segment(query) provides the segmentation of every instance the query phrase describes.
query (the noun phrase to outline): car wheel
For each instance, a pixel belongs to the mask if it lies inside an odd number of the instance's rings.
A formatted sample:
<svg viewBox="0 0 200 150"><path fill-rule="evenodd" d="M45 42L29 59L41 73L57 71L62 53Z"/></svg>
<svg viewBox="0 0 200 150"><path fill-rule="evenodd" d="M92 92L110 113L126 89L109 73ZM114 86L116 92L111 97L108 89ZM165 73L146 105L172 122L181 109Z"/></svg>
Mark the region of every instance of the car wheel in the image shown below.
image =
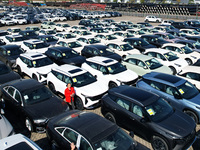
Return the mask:
<svg viewBox="0 0 200 150"><path fill-rule="evenodd" d="M186 59L186 60L188 64L188 65L192 65L192 63L191 59Z"/></svg>
<svg viewBox="0 0 200 150"><path fill-rule="evenodd" d="M175 68L171 66L168 67L171 69L171 70L174 76L176 73L177 73Z"/></svg>
<svg viewBox="0 0 200 150"><path fill-rule="evenodd" d="M38 81L38 79L36 75L35 74L31 77L34 79Z"/></svg>
<svg viewBox="0 0 200 150"><path fill-rule="evenodd" d="M31 122L29 118L26 118L25 121L25 125L27 129L31 132L33 131L33 127Z"/></svg>
<svg viewBox="0 0 200 150"><path fill-rule="evenodd" d="M20 67L18 66L17 65L17 70L18 74L22 77L23 74Z"/></svg>
<svg viewBox="0 0 200 150"><path fill-rule="evenodd" d="M110 82L109 85L109 89L111 89L118 86L117 85L117 84L113 82Z"/></svg>
<svg viewBox="0 0 200 150"><path fill-rule="evenodd" d="M164 139L158 136L153 136L153 138L151 144L154 150L169 150L169 149L168 145Z"/></svg>
<svg viewBox="0 0 200 150"><path fill-rule="evenodd" d="M114 116L110 113L106 113L105 118L114 123L116 123L116 120Z"/></svg>
<svg viewBox="0 0 200 150"><path fill-rule="evenodd" d="M51 83L49 83L48 86L51 91L55 94L56 93L55 86Z"/></svg>
<svg viewBox="0 0 200 150"><path fill-rule="evenodd" d="M148 18L147 20L146 18L145 22L149 22Z"/></svg>
<svg viewBox="0 0 200 150"><path fill-rule="evenodd" d="M198 123L198 119L197 115L193 112L189 110L187 110L183 112L185 113L191 117L196 123Z"/></svg>
<svg viewBox="0 0 200 150"><path fill-rule="evenodd" d="M159 20L156 20L156 23L159 23Z"/></svg>
<svg viewBox="0 0 200 150"><path fill-rule="evenodd" d="M76 97L75 102L74 100L75 107L79 110L83 110L84 108L83 103L81 99L82 98Z"/></svg>

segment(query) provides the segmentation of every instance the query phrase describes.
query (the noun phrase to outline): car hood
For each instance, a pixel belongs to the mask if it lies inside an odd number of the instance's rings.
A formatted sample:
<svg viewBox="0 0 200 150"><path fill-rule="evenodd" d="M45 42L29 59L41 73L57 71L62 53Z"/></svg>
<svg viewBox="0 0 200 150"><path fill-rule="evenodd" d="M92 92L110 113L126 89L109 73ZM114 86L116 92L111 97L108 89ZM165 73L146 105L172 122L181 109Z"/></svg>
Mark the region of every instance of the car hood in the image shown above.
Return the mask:
<svg viewBox="0 0 200 150"><path fill-rule="evenodd" d="M141 46L146 49L151 48L157 48L157 47L151 44L150 44L146 46Z"/></svg>
<svg viewBox="0 0 200 150"><path fill-rule="evenodd" d="M130 70L125 70L127 71L124 71L120 73L112 75L113 77L114 78L121 81L122 82L128 82L136 79L137 77L138 79L138 75L134 72Z"/></svg>
<svg viewBox="0 0 200 150"><path fill-rule="evenodd" d="M6 74L0 75L0 84L1 84L14 80L20 79L21 78L18 74L14 72L11 72Z"/></svg>
<svg viewBox="0 0 200 150"><path fill-rule="evenodd" d="M48 74L51 70L52 67L56 67L57 65L56 64L52 64L52 65L45 66L37 68L35 68L38 73L43 74Z"/></svg>
<svg viewBox="0 0 200 150"><path fill-rule="evenodd" d="M112 53L109 55L103 56L106 57L111 58L116 60L119 61L121 60L121 56L117 54L113 53Z"/></svg>
<svg viewBox="0 0 200 150"><path fill-rule="evenodd" d="M67 109L67 104L63 101L54 96L50 98L46 100L45 100L42 102L31 105L25 107L26 112L34 119L49 119L63 112Z"/></svg>
<svg viewBox="0 0 200 150"><path fill-rule="evenodd" d="M7 137L9 135L13 129L12 125L11 125L7 119L2 115L0 115L0 139Z"/></svg>
<svg viewBox="0 0 200 150"><path fill-rule="evenodd" d="M79 93L84 94L84 95L92 97L95 96L99 95L103 93L107 92L108 88L108 86L104 84L103 85L101 81L97 81L95 82L90 84L82 87L75 87L75 90L79 91ZM99 88L96 88L97 87Z"/></svg>
<svg viewBox="0 0 200 150"><path fill-rule="evenodd" d="M155 128L159 128L165 132L170 133L168 134L173 135L179 138L180 138L184 137L188 135L194 131L196 126L195 122L193 121L191 117L188 116L182 112L178 111L175 111L172 115L162 121L158 123L157 124Z"/></svg>
<svg viewBox="0 0 200 150"><path fill-rule="evenodd" d="M171 74L172 74L172 72L170 68L166 66L164 66L164 65L156 69L154 69L151 71L164 73Z"/></svg>

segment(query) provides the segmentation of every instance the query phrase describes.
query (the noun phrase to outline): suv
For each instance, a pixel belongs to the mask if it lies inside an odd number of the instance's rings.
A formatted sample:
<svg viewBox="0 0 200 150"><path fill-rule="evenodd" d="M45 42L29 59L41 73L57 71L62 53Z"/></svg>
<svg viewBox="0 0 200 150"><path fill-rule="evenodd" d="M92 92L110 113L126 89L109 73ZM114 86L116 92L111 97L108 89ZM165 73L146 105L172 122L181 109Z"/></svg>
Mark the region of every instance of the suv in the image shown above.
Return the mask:
<svg viewBox="0 0 200 150"><path fill-rule="evenodd" d="M112 88L118 86L122 84L133 85L136 81L138 77L138 75L134 72L125 68L122 64L113 59L104 57L96 56L97 57L88 58L85 63L82 64L82 68L86 69L87 70L99 79L100 79L105 82L106 86L107 84L109 88Z"/></svg>
<svg viewBox="0 0 200 150"><path fill-rule="evenodd" d="M7 45L8 44L19 45L19 46L23 43L24 39L22 35L6 35L4 41Z"/></svg>
<svg viewBox="0 0 200 150"><path fill-rule="evenodd" d="M155 22L159 23L160 22L161 23L162 22L162 18L159 18L155 16L146 16L145 20L143 21L148 22Z"/></svg>
<svg viewBox="0 0 200 150"><path fill-rule="evenodd" d="M175 110L164 100L159 96L149 92L134 87L128 86L119 86L108 91L108 94L102 98L102 104L101 111L104 116L109 120L118 124L122 127L129 131L134 131L138 135L151 143L154 150L174 150L187 149L195 140L195 130L196 126L194 121L188 116L182 112Z"/></svg>
<svg viewBox="0 0 200 150"><path fill-rule="evenodd" d="M59 93L63 95L66 88L67 83L72 83L75 89L76 93L75 101L75 105L77 109L81 110L85 107L86 108L92 108L100 104L99 102L102 96L107 92L108 88L103 82L102 80L98 80L91 74L85 70L76 66L66 64L61 66L53 67L50 73L48 74L47 79L47 83L50 89L55 93Z"/></svg>
<svg viewBox="0 0 200 150"><path fill-rule="evenodd" d="M17 57L16 63L18 72L21 76L24 73L28 75L30 77L39 81L40 82L46 83L47 74L50 72L52 67L57 65L52 62L46 55L38 53L25 53L20 55L18 59Z"/></svg>
<svg viewBox="0 0 200 150"><path fill-rule="evenodd" d="M186 80L182 78L175 76L167 74L159 73L155 72L151 72L143 76L142 79L137 82L136 86L159 95L163 98L165 99L176 109L184 112L190 116L194 119L196 123L200 123L200 106L199 104L200 94L197 88L192 84Z"/></svg>

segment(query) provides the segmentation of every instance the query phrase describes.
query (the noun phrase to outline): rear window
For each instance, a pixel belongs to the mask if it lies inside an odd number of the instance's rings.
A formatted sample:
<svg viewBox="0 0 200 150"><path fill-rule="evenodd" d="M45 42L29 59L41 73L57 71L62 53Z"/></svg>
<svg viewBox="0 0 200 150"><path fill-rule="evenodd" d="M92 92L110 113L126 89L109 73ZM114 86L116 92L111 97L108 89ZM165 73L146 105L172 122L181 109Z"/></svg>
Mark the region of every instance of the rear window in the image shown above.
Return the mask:
<svg viewBox="0 0 200 150"><path fill-rule="evenodd" d="M20 142L22 143L17 143L19 144L14 145L11 147L5 150L34 150L25 142Z"/></svg>

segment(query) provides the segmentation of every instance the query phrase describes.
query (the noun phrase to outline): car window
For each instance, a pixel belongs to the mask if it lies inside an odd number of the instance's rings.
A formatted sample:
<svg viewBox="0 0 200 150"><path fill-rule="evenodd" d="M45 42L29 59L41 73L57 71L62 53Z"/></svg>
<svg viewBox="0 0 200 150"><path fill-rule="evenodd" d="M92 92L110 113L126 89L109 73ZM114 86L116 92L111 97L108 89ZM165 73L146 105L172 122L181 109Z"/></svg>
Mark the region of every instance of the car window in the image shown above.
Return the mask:
<svg viewBox="0 0 200 150"><path fill-rule="evenodd" d="M166 60L164 56L161 54L157 53L156 57L163 60Z"/></svg>
<svg viewBox="0 0 200 150"><path fill-rule="evenodd" d="M98 68L98 64L91 62L87 62L88 64L89 65L93 68L97 70Z"/></svg>
<svg viewBox="0 0 200 150"><path fill-rule="evenodd" d="M138 64L136 64L140 67L142 67L146 66L145 63L139 60L138 59Z"/></svg>
<svg viewBox="0 0 200 150"><path fill-rule="evenodd" d="M78 134L73 131L69 129L66 129L63 134L64 137L66 138L71 142L76 143L78 135Z"/></svg>
<svg viewBox="0 0 200 150"><path fill-rule="evenodd" d="M156 57L156 53L152 52L148 52L147 55L152 57Z"/></svg>
<svg viewBox="0 0 200 150"><path fill-rule="evenodd" d="M103 73L107 73L107 70L105 66L100 65L99 70Z"/></svg>
<svg viewBox="0 0 200 150"><path fill-rule="evenodd" d="M15 95L14 94L15 89L13 87L9 87L7 92L9 92L7 93L11 96Z"/></svg>
<svg viewBox="0 0 200 150"><path fill-rule="evenodd" d="M127 110L131 109L130 108L130 104L132 104L128 101L120 98L117 98L116 101L116 103Z"/></svg>
<svg viewBox="0 0 200 150"><path fill-rule="evenodd" d="M62 81L64 75L58 72L54 71L51 72L58 78L58 79Z"/></svg>
<svg viewBox="0 0 200 150"><path fill-rule="evenodd" d="M127 62L131 64L136 65L137 64L137 60L135 59L128 59L128 61Z"/></svg>
<svg viewBox="0 0 200 150"><path fill-rule="evenodd" d="M21 100L21 96L19 92L19 91L16 90L14 99L19 102L23 101Z"/></svg>
<svg viewBox="0 0 200 150"><path fill-rule="evenodd" d="M195 73L191 72L188 72L188 74L187 72L185 76L188 78L193 79L199 81L200 81L200 74Z"/></svg>
<svg viewBox="0 0 200 150"><path fill-rule="evenodd" d="M139 105L134 105L133 108L133 113L140 117L143 117L142 107L138 106Z"/></svg>
<svg viewBox="0 0 200 150"><path fill-rule="evenodd" d="M166 89L165 87L166 90L165 91L166 93L174 96L174 95L178 95L178 94L177 90L173 87L169 86L166 85Z"/></svg>
<svg viewBox="0 0 200 150"><path fill-rule="evenodd" d="M83 150L92 150L92 149L89 143L82 137L80 143L80 148L78 149Z"/></svg>
<svg viewBox="0 0 200 150"><path fill-rule="evenodd" d="M72 83L69 77L65 75L64 76L63 81L66 83Z"/></svg>
<svg viewBox="0 0 200 150"><path fill-rule="evenodd" d="M58 133L62 134L62 132L63 132L65 128L63 127L61 128L55 128L55 129Z"/></svg>
<svg viewBox="0 0 200 150"><path fill-rule="evenodd" d="M151 81L150 83L150 87L151 86L156 89L162 91L164 91L164 85L160 83L153 81Z"/></svg>

